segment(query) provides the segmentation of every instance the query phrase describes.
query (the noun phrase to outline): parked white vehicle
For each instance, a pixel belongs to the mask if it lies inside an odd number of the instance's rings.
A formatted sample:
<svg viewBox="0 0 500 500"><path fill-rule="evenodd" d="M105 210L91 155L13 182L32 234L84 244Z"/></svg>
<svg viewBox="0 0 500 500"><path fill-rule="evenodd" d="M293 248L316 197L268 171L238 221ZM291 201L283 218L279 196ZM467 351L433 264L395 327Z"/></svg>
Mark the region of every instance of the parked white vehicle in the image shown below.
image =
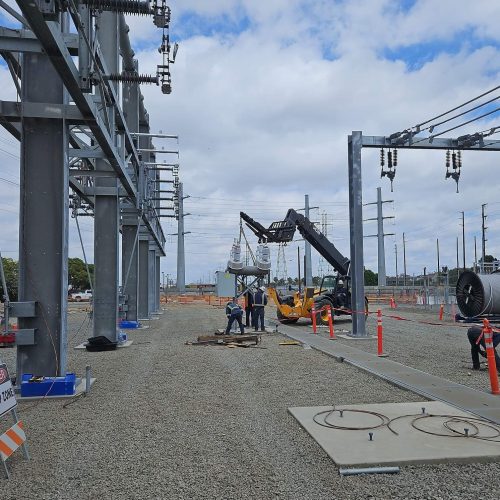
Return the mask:
<svg viewBox="0 0 500 500"><path fill-rule="evenodd" d="M92 290L90 289L84 291L72 293L70 295L70 299L73 300L77 302L84 301L90 301L92 298Z"/></svg>

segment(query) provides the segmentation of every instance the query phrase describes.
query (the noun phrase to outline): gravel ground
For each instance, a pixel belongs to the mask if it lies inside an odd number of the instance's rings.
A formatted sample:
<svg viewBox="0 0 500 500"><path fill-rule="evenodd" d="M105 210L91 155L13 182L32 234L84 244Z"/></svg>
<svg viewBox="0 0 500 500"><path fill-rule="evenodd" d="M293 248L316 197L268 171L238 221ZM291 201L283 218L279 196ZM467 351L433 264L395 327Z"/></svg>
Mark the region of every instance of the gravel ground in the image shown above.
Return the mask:
<svg viewBox="0 0 500 500"><path fill-rule="evenodd" d="M63 409L61 400L21 404L19 413L25 423L32 459L26 463L19 452L8 462L13 479L1 483L1 499L175 499L316 499L405 498L409 499L496 498L500 496L500 464L422 466L404 467L399 475L339 477L337 468L320 448L286 411L289 406L417 401L421 398L311 349L278 346L282 336L267 333L259 349L188 346L183 343L224 324L224 311L210 306L169 305L161 318L150 323L150 328L129 333L135 343L131 348L105 353L90 353L69 349L68 369L82 374L86 364L91 364L97 380L90 395ZM70 314L71 347L87 337L85 330L75 333L84 320L84 313ZM419 334L400 331L407 349L422 345L416 341L433 337L419 328ZM396 355L396 329L392 335L388 324L387 346L393 360ZM464 335L451 329L439 332L440 343L450 342L447 336L462 340ZM13 370L14 350L0 350L0 356ZM436 369L436 351L432 348L427 366ZM467 358L468 352L458 351L458 362Z"/></svg>
<svg viewBox="0 0 500 500"><path fill-rule="evenodd" d="M377 332L376 319L376 309L381 308L383 316L383 326L384 352L389 355L389 359L426 372L473 388L481 391L490 392L489 377L484 358L480 358L482 370L473 372L469 344L466 333L470 325L449 321L439 322L439 310L420 310L406 306L395 310L388 307L373 304L369 306L372 312L367 321L367 330L370 335L376 336ZM371 353L377 353L377 340L354 340L338 338L338 341ZM335 318L335 332L340 333L351 329L351 320L346 317ZM295 327L311 331L310 320L301 320ZM329 333L328 328L319 328L318 334L327 337ZM390 317L397 316L411 321L403 321ZM437 325L429 325L424 322L440 323ZM269 315L273 317L272 308Z"/></svg>

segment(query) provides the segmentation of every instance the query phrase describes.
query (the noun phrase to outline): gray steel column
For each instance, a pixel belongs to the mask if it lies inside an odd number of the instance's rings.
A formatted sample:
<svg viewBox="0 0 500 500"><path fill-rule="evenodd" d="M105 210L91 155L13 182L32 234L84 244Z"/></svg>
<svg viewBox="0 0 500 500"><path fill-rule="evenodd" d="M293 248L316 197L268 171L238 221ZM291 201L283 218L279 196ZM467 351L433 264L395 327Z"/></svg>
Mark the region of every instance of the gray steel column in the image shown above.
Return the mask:
<svg viewBox="0 0 500 500"><path fill-rule="evenodd" d="M155 287L155 304L156 306L155 311L158 312L160 311L160 260L160 256L157 252L156 255L156 264L155 268L156 272Z"/></svg>
<svg viewBox="0 0 500 500"><path fill-rule="evenodd" d="M149 278L148 274L149 246L149 240L145 237L140 237L145 239L139 239L139 289L138 312L139 319L146 319L149 317L148 302L148 286Z"/></svg>
<svg viewBox="0 0 500 500"><path fill-rule="evenodd" d="M156 290L155 282L156 280L156 245L154 242L150 242L149 248L148 259L148 314L149 316L155 312L156 306L155 294Z"/></svg>
<svg viewBox="0 0 500 500"><path fill-rule="evenodd" d="M139 268L138 229L140 222L139 214L136 208L132 204L128 204L122 210L122 284L123 294L127 297L126 301L127 309L125 313L125 318L130 321L138 321L138 288ZM139 86L135 83L124 83L122 88L123 90L123 108L128 128L132 132L139 132ZM138 66L137 61L133 60L134 69L138 71ZM123 22L123 16L121 16L121 22ZM121 48L123 52L123 42ZM122 32L121 37L125 36Z"/></svg>
<svg viewBox="0 0 500 500"><path fill-rule="evenodd" d="M184 219L183 196L183 183L179 183L178 194L179 211L178 224L178 235L177 258L177 289L179 293L185 293L185 260L184 237Z"/></svg>
<svg viewBox="0 0 500 500"><path fill-rule="evenodd" d="M113 341L117 340L118 331L117 327L119 302L118 291L119 269L119 213L118 180L114 177L102 177L95 179L96 192L94 210L95 217L94 240L94 253L95 273L93 305L94 313L94 319L93 336L104 336ZM109 71L113 73L119 72L118 16L114 13L108 12L103 12L98 15L97 22L97 36ZM106 161L99 159L96 162L96 170L110 171L111 167ZM114 115L110 113L109 118L112 129L111 133L114 138ZM105 107L104 113L108 112Z"/></svg>
<svg viewBox="0 0 500 500"><path fill-rule="evenodd" d="M352 335L358 337L367 336L365 325L365 316L361 312L365 310L364 277L363 252L363 230L362 197L361 159L362 139L362 133L359 131L353 131L351 136L348 137L348 160L349 182L349 206L350 228L350 248L351 260L350 265L351 287L351 306L354 311L358 311L352 317L352 324L353 326Z"/></svg>
<svg viewBox="0 0 500 500"><path fill-rule="evenodd" d="M304 272L305 286L312 286L312 273L311 250L311 244L306 241L305 244L305 267ZM308 220L310 216L309 213L310 212L309 208L309 195L305 194L305 215Z"/></svg>
<svg viewBox="0 0 500 500"><path fill-rule="evenodd" d="M68 128L64 120L23 117L21 124L21 147L19 245L19 301L37 301L35 318L19 318L19 329L35 328L35 345L18 345L17 350L17 376L19 381L24 373L45 376L64 375L66 371L68 260L68 220L69 212L68 185ZM22 102L63 104L67 102L63 84L47 56L43 54L27 53L23 55L22 70Z"/></svg>
<svg viewBox="0 0 500 500"><path fill-rule="evenodd" d="M379 186L377 189L377 221L378 229L377 233L378 243L378 286L386 286L386 278L385 257L384 234L383 220L382 201L381 189Z"/></svg>
<svg viewBox="0 0 500 500"><path fill-rule="evenodd" d="M137 231L138 229L137 220L136 225L132 225L130 220L122 225L122 286L123 294L127 296L126 302L127 308L125 315L126 320L133 321L138 321L138 288L139 266L139 244ZM127 214L123 213L123 219L125 223L127 220Z"/></svg>

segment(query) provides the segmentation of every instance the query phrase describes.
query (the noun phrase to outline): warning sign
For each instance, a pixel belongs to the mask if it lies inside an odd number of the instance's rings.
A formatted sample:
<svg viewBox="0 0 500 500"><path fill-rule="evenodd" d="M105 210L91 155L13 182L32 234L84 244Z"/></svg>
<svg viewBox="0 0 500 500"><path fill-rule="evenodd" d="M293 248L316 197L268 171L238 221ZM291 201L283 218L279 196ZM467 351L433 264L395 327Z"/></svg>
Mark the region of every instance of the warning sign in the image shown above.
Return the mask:
<svg viewBox="0 0 500 500"><path fill-rule="evenodd" d="M0 416L1 416L14 408L17 404L14 391L11 382L8 372L6 364L0 364Z"/></svg>

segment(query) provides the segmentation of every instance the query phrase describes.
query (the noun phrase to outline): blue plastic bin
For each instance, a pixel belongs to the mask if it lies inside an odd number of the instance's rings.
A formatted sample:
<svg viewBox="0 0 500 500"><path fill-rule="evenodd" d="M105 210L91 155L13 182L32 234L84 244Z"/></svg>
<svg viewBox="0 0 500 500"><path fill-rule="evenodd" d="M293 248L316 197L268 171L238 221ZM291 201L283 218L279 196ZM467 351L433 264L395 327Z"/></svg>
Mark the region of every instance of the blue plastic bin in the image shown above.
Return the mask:
<svg viewBox="0 0 500 500"><path fill-rule="evenodd" d="M30 379L34 376L31 374L25 374L22 376L21 389L21 397L59 396L64 395L74 395L76 390L76 377L75 373L67 373L65 377L44 377L42 381L36 382L30 382Z"/></svg>
<svg viewBox="0 0 500 500"><path fill-rule="evenodd" d="M139 323L137 321L133 321L123 320L119 323L120 328L129 329L134 329L139 327Z"/></svg>

